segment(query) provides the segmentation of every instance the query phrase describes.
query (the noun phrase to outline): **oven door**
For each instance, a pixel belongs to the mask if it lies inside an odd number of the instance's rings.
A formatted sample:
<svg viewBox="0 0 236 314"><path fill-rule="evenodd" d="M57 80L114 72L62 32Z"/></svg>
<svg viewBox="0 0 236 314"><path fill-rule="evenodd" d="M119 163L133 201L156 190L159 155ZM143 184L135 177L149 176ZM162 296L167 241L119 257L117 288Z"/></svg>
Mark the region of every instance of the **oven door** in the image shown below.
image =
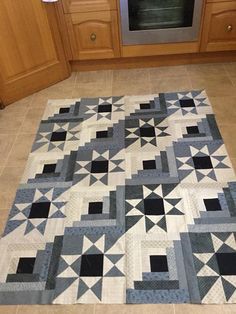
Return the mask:
<svg viewBox="0 0 236 314"><path fill-rule="evenodd" d="M169 43L180 42L197 41L199 33L201 22L203 4L204 0L120 0L121 23L122 33L122 39L123 45L151 44L160 43Z"/></svg>

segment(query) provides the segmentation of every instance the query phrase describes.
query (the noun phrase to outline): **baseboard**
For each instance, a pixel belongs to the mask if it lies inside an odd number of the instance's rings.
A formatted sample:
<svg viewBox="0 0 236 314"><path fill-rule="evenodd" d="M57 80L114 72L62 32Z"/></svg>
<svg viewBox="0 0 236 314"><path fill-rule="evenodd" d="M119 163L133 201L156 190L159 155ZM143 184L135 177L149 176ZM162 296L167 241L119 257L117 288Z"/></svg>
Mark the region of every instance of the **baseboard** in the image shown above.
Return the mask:
<svg viewBox="0 0 236 314"><path fill-rule="evenodd" d="M121 58L113 59L91 60L75 61L71 61L72 71L90 71L94 70L115 69L123 69L143 67L148 67L169 66L190 64L205 63L233 62L236 61L236 51L228 51L226 52L217 52L197 53L181 54L171 55L167 55L144 57Z"/></svg>

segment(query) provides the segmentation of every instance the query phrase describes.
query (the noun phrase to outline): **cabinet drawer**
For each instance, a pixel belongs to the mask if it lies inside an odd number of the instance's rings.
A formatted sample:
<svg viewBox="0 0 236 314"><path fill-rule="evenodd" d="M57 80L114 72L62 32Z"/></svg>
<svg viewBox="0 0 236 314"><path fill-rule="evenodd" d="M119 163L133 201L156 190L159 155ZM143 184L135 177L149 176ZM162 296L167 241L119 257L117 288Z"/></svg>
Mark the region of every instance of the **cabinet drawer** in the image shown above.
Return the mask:
<svg viewBox="0 0 236 314"><path fill-rule="evenodd" d="M117 15L117 11L102 11L100 12L76 13L67 15L67 19L69 31L70 41L72 50L73 60L100 59L120 57L118 26Z"/></svg>
<svg viewBox="0 0 236 314"><path fill-rule="evenodd" d="M92 12L117 9L116 0L62 0L63 4L64 12L67 13L87 12Z"/></svg>
<svg viewBox="0 0 236 314"><path fill-rule="evenodd" d="M211 51L236 50L236 1L230 1L228 2L210 3L206 5L205 20L204 19L203 33L201 47L201 51Z"/></svg>

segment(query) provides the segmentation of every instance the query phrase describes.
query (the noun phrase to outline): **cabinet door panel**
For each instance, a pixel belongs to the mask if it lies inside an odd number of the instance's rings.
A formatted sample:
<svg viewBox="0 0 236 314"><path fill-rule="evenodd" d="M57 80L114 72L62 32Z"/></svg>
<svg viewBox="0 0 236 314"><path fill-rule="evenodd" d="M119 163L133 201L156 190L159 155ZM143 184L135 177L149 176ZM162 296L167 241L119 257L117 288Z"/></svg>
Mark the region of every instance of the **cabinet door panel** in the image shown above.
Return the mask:
<svg viewBox="0 0 236 314"><path fill-rule="evenodd" d="M89 13L79 13L73 14L68 16L68 21L70 38L72 49L73 60L97 59L112 58L120 56L117 15L117 11L101 11L103 12Z"/></svg>
<svg viewBox="0 0 236 314"><path fill-rule="evenodd" d="M86 12L87 12L94 11L92 12L107 10L112 10L117 8L116 1L117 0L63 0L63 4L64 10L67 13Z"/></svg>
<svg viewBox="0 0 236 314"><path fill-rule="evenodd" d="M65 59L60 36L57 27L56 13L54 4L44 4L39 0L23 0L19 1L11 0L0 0L0 78L1 82L0 84L1 96L4 102L8 103L20 98L62 79L69 75L68 67Z"/></svg>
<svg viewBox="0 0 236 314"><path fill-rule="evenodd" d="M206 9L205 20L203 30L202 42L201 47L201 51L209 51L232 50L236 50L236 1L228 1L230 2L213 3L207 4Z"/></svg>

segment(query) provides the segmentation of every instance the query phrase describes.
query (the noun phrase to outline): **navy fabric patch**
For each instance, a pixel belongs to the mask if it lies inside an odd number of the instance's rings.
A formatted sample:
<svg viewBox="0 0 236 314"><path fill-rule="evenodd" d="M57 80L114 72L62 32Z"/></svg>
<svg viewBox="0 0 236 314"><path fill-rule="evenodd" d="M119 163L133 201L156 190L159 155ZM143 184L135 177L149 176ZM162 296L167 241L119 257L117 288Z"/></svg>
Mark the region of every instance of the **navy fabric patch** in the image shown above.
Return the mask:
<svg viewBox="0 0 236 314"><path fill-rule="evenodd" d="M192 157L193 159L193 161L195 169L212 169L213 167L210 157L206 156L202 157Z"/></svg>
<svg viewBox="0 0 236 314"><path fill-rule="evenodd" d="M47 218L49 213L50 205L52 203L48 202L40 202L38 203L34 203L32 204L29 216L30 219L43 218Z"/></svg>
<svg viewBox="0 0 236 314"><path fill-rule="evenodd" d="M65 141L67 132L65 131L61 131L63 132L53 132L51 136L51 141L54 142L61 141Z"/></svg>
<svg viewBox="0 0 236 314"><path fill-rule="evenodd" d="M90 202L89 205L88 213L91 214L101 214L102 212L103 207L103 203L101 202Z"/></svg>
<svg viewBox="0 0 236 314"><path fill-rule="evenodd" d="M108 166L109 162L106 160L104 161L92 161L91 173L107 173L108 171Z"/></svg>
<svg viewBox="0 0 236 314"><path fill-rule="evenodd" d="M150 256L150 262L151 272L168 272L168 270L167 257L164 255L158 255L154 256Z"/></svg>
<svg viewBox="0 0 236 314"><path fill-rule="evenodd" d="M153 199L144 199L144 203L145 215L164 215L165 213L164 208L164 204L163 199L157 198Z"/></svg>
<svg viewBox="0 0 236 314"><path fill-rule="evenodd" d="M87 255L82 255L81 265L80 272L80 276L83 277L97 277L103 276L103 265L104 255L102 254L89 254Z"/></svg>
<svg viewBox="0 0 236 314"><path fill-rule="evenodd" d="M222 210L219 200L220 199L215 198L213 199L204 199L204 203L207 211L218 211Z"/></svg>
<svg viewBox="0 0 236 314"><path fill-rule="evenodd" d="M180 106L183 108L191 107L195 107L195 103L194 103L193 99L181 99L180 102Z"/></svg>
<svg viewBox="0 0 236 314"><path fill-rule="evenodd" d="M18 264L16 273L19 274L32 274L33 272L35 262L36 258L28 257L22 257L21 259L20 257Z"/></svg>

